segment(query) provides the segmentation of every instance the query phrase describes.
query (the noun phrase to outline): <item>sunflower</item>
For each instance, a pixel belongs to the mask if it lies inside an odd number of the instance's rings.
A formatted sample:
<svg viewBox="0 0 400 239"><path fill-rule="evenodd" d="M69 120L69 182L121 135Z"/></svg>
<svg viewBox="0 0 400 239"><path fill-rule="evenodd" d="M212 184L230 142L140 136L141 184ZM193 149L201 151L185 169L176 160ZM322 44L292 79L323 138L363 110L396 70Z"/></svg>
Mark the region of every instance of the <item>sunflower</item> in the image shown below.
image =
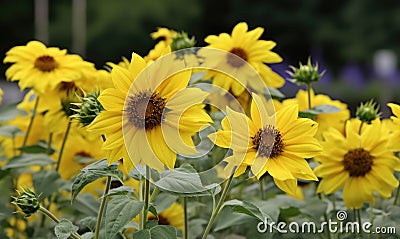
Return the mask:
<svg viewBox="0 0 400 239"><path fill-rule="evenodd" d="M225 170L228 174L237 166L234 176L238 176L244 173L249 166L252 173L259 179L267 173L273 177L277 186L284 191L293 196L298 195L297 188L297 178L308 180L318 180L304 158L310 158L318 155L321 151L321 147L318 142L314 137L317 130L317 123L309 119L298 118L297 105L291 105L283 107L273 115L269 112L271 111L263 102L260 96L253 93L253 100L251 104L251 119L244 115L227 108L227 115L222 121L223 130L220 130L208 137L219 146L233 149L233 155L224 160L228 163Z"/></svg>
<svg viewBox="0 0 400 239"><path fill-rule="evenodd" d="M159 58L164 55L169 54L171 51L171 47L166 42L162 41L162 42L157 43L154 48L149 51L148 55L144 57L144 59L146 62L150 62L155 60Z"/></svg>
<svg viewBox="0 0 400 239"><path fill-rule="evenodd" d="M322 138L322 132L325 132L328 128L333 127L337 129L342 132L344 132L345 121L350 118L350 113L348 109L346 104L341 102L338 100L333 100L328 96L323 94L319 94L315 95L314 91L311 89L311 107L314 107L322 105L328 105L335 106L340 111L333 113L325 113L319 114L313 119L318 123L319 127L317 132L316 137L320 139ZM303 90L299 90L295 98L291 99L287 99L282 102L283 105L298 104L300 111L308 110L308 95L307 91Z"/></svg>
<svg viewBox="0 0 400 239"><path fill-rule="evenodd" d="M161 225L165 225L172 226L181 230L183 230L184 224L184 213L182 205L179 204L175 202L172 204L166 209L158 213L157 218L158 216L158 224ZM156 219L154 215L150 214L149 213L148 219L150 220L154 220Z"/></svg>
<svg viewBox="0 0 400 239"><path fill-rule="evenodd" d="M0 104L1 106L3 95L3 91L0 87Z"/></svg>
<svg viewBox="0 0 400 239"><path fill-rule="evenodd" d="M172 75L176 62L171 60L174 56L161 58L146 67L146 62L138 54L133 54L129 69L117 66L112 67L111 77L115 88L106 89L101 94L98 99L105 109L89 126L89 130L103 134L107 137L102 149L108 151L109 162L115 162L122 158L131 160L134 165L145 164L156 169L163 170L165 165L169 168L173 168L176 160L176 152L187 154L197 153L191 137L202 127L213 121L204 111L202 102L208 94L196 88L186 88L192 72L185 70Z"/></svg>
<svg viewBox="0 0 400 239"><path fill-rule="evenodd" d="M82 78L90 78L91 75L94 69L94 64L84 61L80 56L73 54L67 54L67 50L61 50L55 47L51 47L47 48L44 44L38 41L31 41L25 46L18 46L14 47L7 52L3 63L12 63L12 65L7 69L6 74L7 79L14 81L19 81L19 85L22 90L26 88L32 87L39 93L44 93L55 88L62 82L73 82Z"/></svg>
<svg viewBox="0 0 400 239"><path fill-rule="evenodd" d="M178 35L176 31L163 27L159 27L156 32L151 33L151 35L152 39L157 40L160 42L164 42L167 44L165 45L170 45L175 37Z"/></svg>
<svg viewBox="0 0 400 239"><path fill-rule="evenodd" d="M393 189L397 187L399 183L393 174L394 168L399 166L399 159L395 157L392 151L388 149L389 135L382 133L380 120L376 119L369 125L364 125L360 135L355 128L352 121L348 121L346 124L345 136L337 130L332 128L325 133L322 145L324 149L324 153L314 159L321 164L314 169L317 176L322 178L316 191L328 194L334 193L343 187L343 198L346 205L349 209L361 208L364 202L374 202L376 192L381 196L387 198L391 196Z"/></svg>
<svg viewBox="0 0 400 239"><path fill-rule="evenodd" d="M232 34L222 33L219 36L211 35L205 38L205 42L209 44L206 48L214 48L226 51L225 57L221 59L221 64L225 64L230 68L228 72L238 72L238 75L245 86L251 86L253 76L247 75L245 71L243 72L246 63L250 64L257 72L261 77L267 86L277 88L284 85L284 79L276 73L271 70L265 63L278 63L282 61L282 58L277 54L270 50L275 47L276 43L272 41L259 40L259 39L265 29L259 27L248 32L248 26L245 22L241 22L234 27ZM212 77L215 85L222 87L227 90L231 90L234 95L237 96L241 94L245 89L240 83L217 72L211 71L207 73L206 77ZM205 54L204 56L206 61L213 61L212 56ZM200 49L199 54L202 54Z"/></svg>

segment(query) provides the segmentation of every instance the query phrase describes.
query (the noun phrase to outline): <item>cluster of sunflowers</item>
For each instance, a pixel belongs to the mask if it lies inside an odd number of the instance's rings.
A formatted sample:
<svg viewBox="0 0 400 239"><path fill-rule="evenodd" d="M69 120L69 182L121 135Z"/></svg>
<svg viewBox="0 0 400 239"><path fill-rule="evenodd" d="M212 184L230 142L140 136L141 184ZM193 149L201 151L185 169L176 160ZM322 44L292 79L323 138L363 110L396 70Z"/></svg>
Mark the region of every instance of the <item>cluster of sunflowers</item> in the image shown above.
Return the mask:
<svg viewBox="0 0 400 239"><path fill-rule="evenodd" d="M400 222L399 190L400 152L400 104L388 103L394 115L389 119L381 119L378 106L371 101L360 105L353 119L346 104L323 94L315 94L311 86L324 74L310 62L290 69L291 81L307 87L299 90L295 98L287 98L278 90L286 81L267 65L283 61L273 50L275 41L259 40L264 30L260 27L250 30L244 22L235 25L231 34L210 35L204 41L210 45L196 49L194 37L165 28L160 28L150 36L159 42L144 58L134 53L129 61L125 56L120 63L107 62L104 69L96 69L94 64L64 50L35 41L9 49L3 62L10 65L5 74L9 81L18 81L20 89L26 93L21 103L4 106L0 113L1 172L0 238L265 238L307 238L310 234L284 233L276 229L267 235L257 230L257 224L267 218L277 223L310 221L321 224L332 219L338 222L344 218L335 218L338 212L349 210L347 221L370 222L373 228L386 227L396 229ZM362 237L364 232L321 231L311 235L321 238L347 238ZM380 234L381 238L396 238L400 230L392 230L390 236Z"/></svg>

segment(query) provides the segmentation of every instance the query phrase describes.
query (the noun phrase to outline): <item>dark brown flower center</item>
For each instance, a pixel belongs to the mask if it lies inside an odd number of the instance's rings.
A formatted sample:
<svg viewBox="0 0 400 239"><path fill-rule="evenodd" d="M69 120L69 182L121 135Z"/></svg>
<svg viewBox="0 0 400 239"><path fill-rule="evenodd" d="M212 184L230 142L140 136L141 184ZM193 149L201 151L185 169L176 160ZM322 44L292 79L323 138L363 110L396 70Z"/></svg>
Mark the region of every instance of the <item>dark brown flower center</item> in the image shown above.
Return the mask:
<svg viewBox="0 0 400 239"><path fill-rule="evenodd" d="M68 95L76 94L76 93L81 96L83 96L83 93L79 88L74 82L62 82L58 85L58 89L60 92L64 92Z"/></svg>
<svg viewBox="0 0 400 239"><path fill-rule="evenodd" d="M247 53L241 48L240 48L234 47L236 48L232 48L230 52L232 54L228 54L227 59L228 64L236 68L238 68L244 65L245 61L247 61L248 57Z"/></svg>
<svg viewBox="0 0 400 239"><path fill-rule="evenodd" d="M145 128L146 130L150 130L157 126L161 124L162 120L163 113L166 103L165 98L160 97L159 93L143 92L139 93L129 97L129 101L127 105L127 109L126 110L129 122L133 124L139 128Z"/></svg>
<svg viewBox="0 0 400 239"><path fill-rule="evenodd" d="M284 145L280 131L275 128L274 126L269 125L264 128L259 130L253 137L251 137L253 145L253 148L258 150L258 155L271 158L275 158L279 156L283 151Z"/></svg>
<svg viewBox="0 0 400 239"><path fill-rule="evenodd" d="M54 69L58 67L58 64L53 57L48 55L44 55L39 57L35 60L34 67L38 69L43 72L50 72L54 70Z"/></svg>
<svg viewBox="0 0 400 239"><path fill-rule="evenodd" d="M367 151L361 148L356 148L358 149L353 149L348 151L344 156L344 169L350 173L350 176L355 177L363 176L368 173L371 169L373 164L373 158L370 154L369 151Z"/></svg>
<svg viewBox="0 0 400 239"><path fill-rule="evenodd" d="M167 218L163 216L160 214L158 214L158 224L161 225L170 225L170 223ZM156 220L156 217L154 215L150 214L148 217L149 220Z"/></svg>

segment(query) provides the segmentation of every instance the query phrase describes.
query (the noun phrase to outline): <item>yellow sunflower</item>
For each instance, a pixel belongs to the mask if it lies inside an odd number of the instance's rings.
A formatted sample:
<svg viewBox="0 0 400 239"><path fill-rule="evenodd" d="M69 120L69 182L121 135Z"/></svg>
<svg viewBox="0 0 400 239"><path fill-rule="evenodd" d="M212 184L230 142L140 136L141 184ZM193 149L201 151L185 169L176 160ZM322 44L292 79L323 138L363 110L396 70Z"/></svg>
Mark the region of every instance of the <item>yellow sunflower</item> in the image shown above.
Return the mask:
<svg viewBox="0 0 400 239"><path fill-rule="evenodd" d="M146 62L150 62L155 60L159 58L164 55L169 54L171 51L171 47L166 42L162 41L162 42L157 43L154 48L149 51L148 55L144 57L144 59Z"/></svg>
<svg viewBox="0 0 400 239"><path fill-rule="evenodd" d="M0 104L1 106L3 95L3 91L0 87Z"/></svg>
<svg viewBox="0 0 400 239"><path fill-rule="evenodd" d="M184 224L184 213L182 205L179 204L175 202L172 205L166 209L165 210L158 213L158 224L161 225L167 225L172 226L181 230L183 230ZM150 214L149 214L148 218L150 219L148 220L154 220L156 219L154 215Z"/></svg>
<svg viewBox="0 0 400 239"><path fill-rule="evenodd" d="M13 64L6 70L6 78L12 81L19 81L19 85L22 90L26 88L33 88L40 93L44 93L49 90L52 90L62 82L73 82L82 78L90 78L91 75L94 69L94 64L84 61L80 56L73 54L67 54L67 50L61 50L55 47L51 47L47 48L44 44L38 41L31 41L25 46L18 46L14 47L7 52L3 62Z"/></svg>
<svg viewBox="0 0 400 239"><path fill-rule="evenodd" d="M392 137L390 138L389 145L390 148L397 152L400 152L400 105L392 103L387 104L391 109L394 115L390 117L387 121L385 125ZM400 167L395 170L400 171Z"/></svg>
<svg viewBox="0 0 400 239"><path fill-rule="evenodd" d="M138 54L133 54L129 69L117 66L112 67L111 77L115 87L104 90L98 98L105 110L89 126L89 130L105 134L106 140L103 149L107 151L109 162L115 162L122 158L131 160L134 165L145 164L156 169L163 170L165 165L169 168L173 168L176 160L176 152L187 154L197 154L191 137L202 127L213 121L204 111L202 102L209 94L195 88L186 88L191 76L191 71L186 70L176 73L174 64L180 64L171 60L174 56L159 59L146 67L146 62Z"/></svg>
<svg viewBox="0 0 400 239"><path fill-rule="evenodd" d="M173 30L163 27L159 27L156 32L151 33L151 35L152 39L157 40L159 40L160 42L164 42L167 44L165 45L170 45L175 37L177 36L177 32Z"/></svg>
<svg viewBox="0 0 400 239"><path fill-rule="evenodd" d="M219 146L233 149L233 155L225 160L228 164L224 170L228 173L232 172L233 168L237 167L234 176L240 176L249 167L254 175L259 179L268 172L273 177L277 186L284 191L293 196L298 195L297 188L297 178L308 180L318 180L304 158L310 158L318 155L321 151L321 147L318 142L314 137L318 127L316 122L309 119L298 118L297 105L291 105L283 107L274 114L271 114L271 109L267 108L260 96L253 94L253 100L251 106L251 119L243 114L227 109L227 116L223 119L222 124L223 129L209 136L211 140Z"/></svg>
<svg viewBox="0 0 400 239"><path fill-rule="evenodd" d="M316 135L320 140L322 137L322 133L331 127L335 128L342 132L344 132L345 121L350 118L350 113L348 109L346 104L341 102L338 100L332 100L329 96L321 94L315 95L313 90L311 90L311 107L315 107L321 105L331 105L337 107L340 111L333 113L329 113L319 114L313 119L318 123L319 127ZM300 111L308 110L308 95L307 91L303 90L299 90L295 98L291 99L287 99L282 102L283 105L298 104Z"/></svg>
<svg viewBox="0 0 400 239"><path fill-rule="evenodd" d="M259 39L265 29L259 27L248 32L248 26L245 22L241 22L234 27L232 34L222 33L218 36L212 34L204 39L209 45L206 47L219 49L227 52L224 58L219 60L224 61L220 64L227 64L230 68L228 72L237 72L245 86L251 86L253 76L246 75L246 73L240 74L246 63L250 64L261 77L267 86L275 88L283 86L285 82L283 78L269 68L265 63L278 63L282 61L282 58L277 54L270 50L275 47L276 43L272 41L259 40ZM240 83L225 75L214 71L207 72L206 77L212 77L214 84L231 91L236 96L240 95L245 89ZM213 61L215 59L207 59L214 57L207 54L204 56L206 61L209 60ZM238 57L233 57L234 54ZM201 49L199 52L201 56Z"/></svg>
<svg viewBox="0 0 400 239"><path fill-rule="evenodd" d="M314 169L317 176L322 178L316 191L328 194L334 193L343 187L343 198L346 205L349 209L361 208L364 202L373 202L375 198L375 193L379 193L379 195L386 198L390 197L393 190L399 185L398 181L393 174L394 168L398 167L399 163L399 159L395 157L392 151L388 149L388 145L389 135L381 133L381 121L378 119L373 121L370 125L365 124L360 135L355 128L352 121L348 121L346 124L345 136L337 130L332 128L325 133L322 145L324 149L324 153L314 159L321 164Z"/></svg>

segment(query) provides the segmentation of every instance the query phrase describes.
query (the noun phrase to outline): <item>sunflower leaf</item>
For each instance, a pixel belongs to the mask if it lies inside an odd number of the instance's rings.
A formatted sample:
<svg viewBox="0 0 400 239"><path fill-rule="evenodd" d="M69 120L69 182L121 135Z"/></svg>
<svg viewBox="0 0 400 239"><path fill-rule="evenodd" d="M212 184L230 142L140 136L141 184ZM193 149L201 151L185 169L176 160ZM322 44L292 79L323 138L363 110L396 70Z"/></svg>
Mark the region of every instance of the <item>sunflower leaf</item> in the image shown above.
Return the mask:
<svg viewBox="0 0 400 239"><path fill-rule="evenodd" d="M269 214L268 214L263 210L259 207L252 203L247 201L242 201L235 199L228 201L223 204L223 207L227 206L232 208L233 212L246 214L257 219L261 221L265 221L267 219L272 220Z"/></svg>
<svg viewBox="0 0 400 239"><path fill-rule="evenodd" d="M55 149L50 147L50 149L47 143L43 141L39 141L37 144L33 145L26 146L18 149L19 150L25 153L37 154L40 153L52 155L55 151Z"/></svg>
<svg viewBox="0 0 400 239"><path fill-rule="evenodd" d="M72 195L71 200L72 202L82 189L87 185L98 179L109 176L113 177L122 182L122 172L118 170L118 166L115 164L108 165L106 158L102 160L98 161L89 165L82 169L80 173L76 177L73 182L72 189Z"/></svg>
<svg viewBox="0 0 400 239"><path fill-rule="evenodd" d="M140 202L135 199L136 198L124 196L115 196L109 201L107 205L107 209L105 217L105 221L106 229L105 227L106 234L106 238L109 239L113 238L134 218L139 214L143 207L144 202Z"/></svg>
<svg viewBox="0 0 400 239"><path fill-rule="evenodd" d="M71 235L72 233L76 232L79 228L76 226L72 224L72 222L66 219L61 219L59 223L54 227L54 232L58 239L68 239Z"/></svg>
<svg viewBox="0 0 400 239"><path fill-rule="evenodd" d="M28 114L24 111L17 108L18 102L17 103L13 103L1 108L0 111L0 122L4 122L7 121L14 119L17 115L21 115L24 116Z"/></svg>
<svg viewBox="0 0 400 239"><path fill-rule="evenodd" d="M136 231L133 235L134 238L149 239L177 239L177 232L175 228L171 226L161 225L157 225L149 229L139 230L141 231Z"/></svg>
<svg viewBox="0 0 400 239"><path fill-rule="evenodd" d="M4 166L2 168L3 170L8 169L12 169L30 166L45 166L54 163L54 160L51 158L46 154L23 154L18 156L17 156L10 159L8 163Z"/></svg>
<svg viewBox="0 0 400 239"><path fill-rule="evenodd" d="M174 170L167 170L161 173L160 178L155 184L163 190L172 193L189 196L198 196L200 192L202 196L208 188L203 187L200 177L194 169L193 167L188 164L183 164L181 167Z"/></svg>
<svg viewBox="0 0 400 239"><path fill-rule="evenodd" d="M13 125L2 125L0 128L0 135L6 137L11 138L17 136L15 135L23 134L23 132L17 127Z"/></svg>

